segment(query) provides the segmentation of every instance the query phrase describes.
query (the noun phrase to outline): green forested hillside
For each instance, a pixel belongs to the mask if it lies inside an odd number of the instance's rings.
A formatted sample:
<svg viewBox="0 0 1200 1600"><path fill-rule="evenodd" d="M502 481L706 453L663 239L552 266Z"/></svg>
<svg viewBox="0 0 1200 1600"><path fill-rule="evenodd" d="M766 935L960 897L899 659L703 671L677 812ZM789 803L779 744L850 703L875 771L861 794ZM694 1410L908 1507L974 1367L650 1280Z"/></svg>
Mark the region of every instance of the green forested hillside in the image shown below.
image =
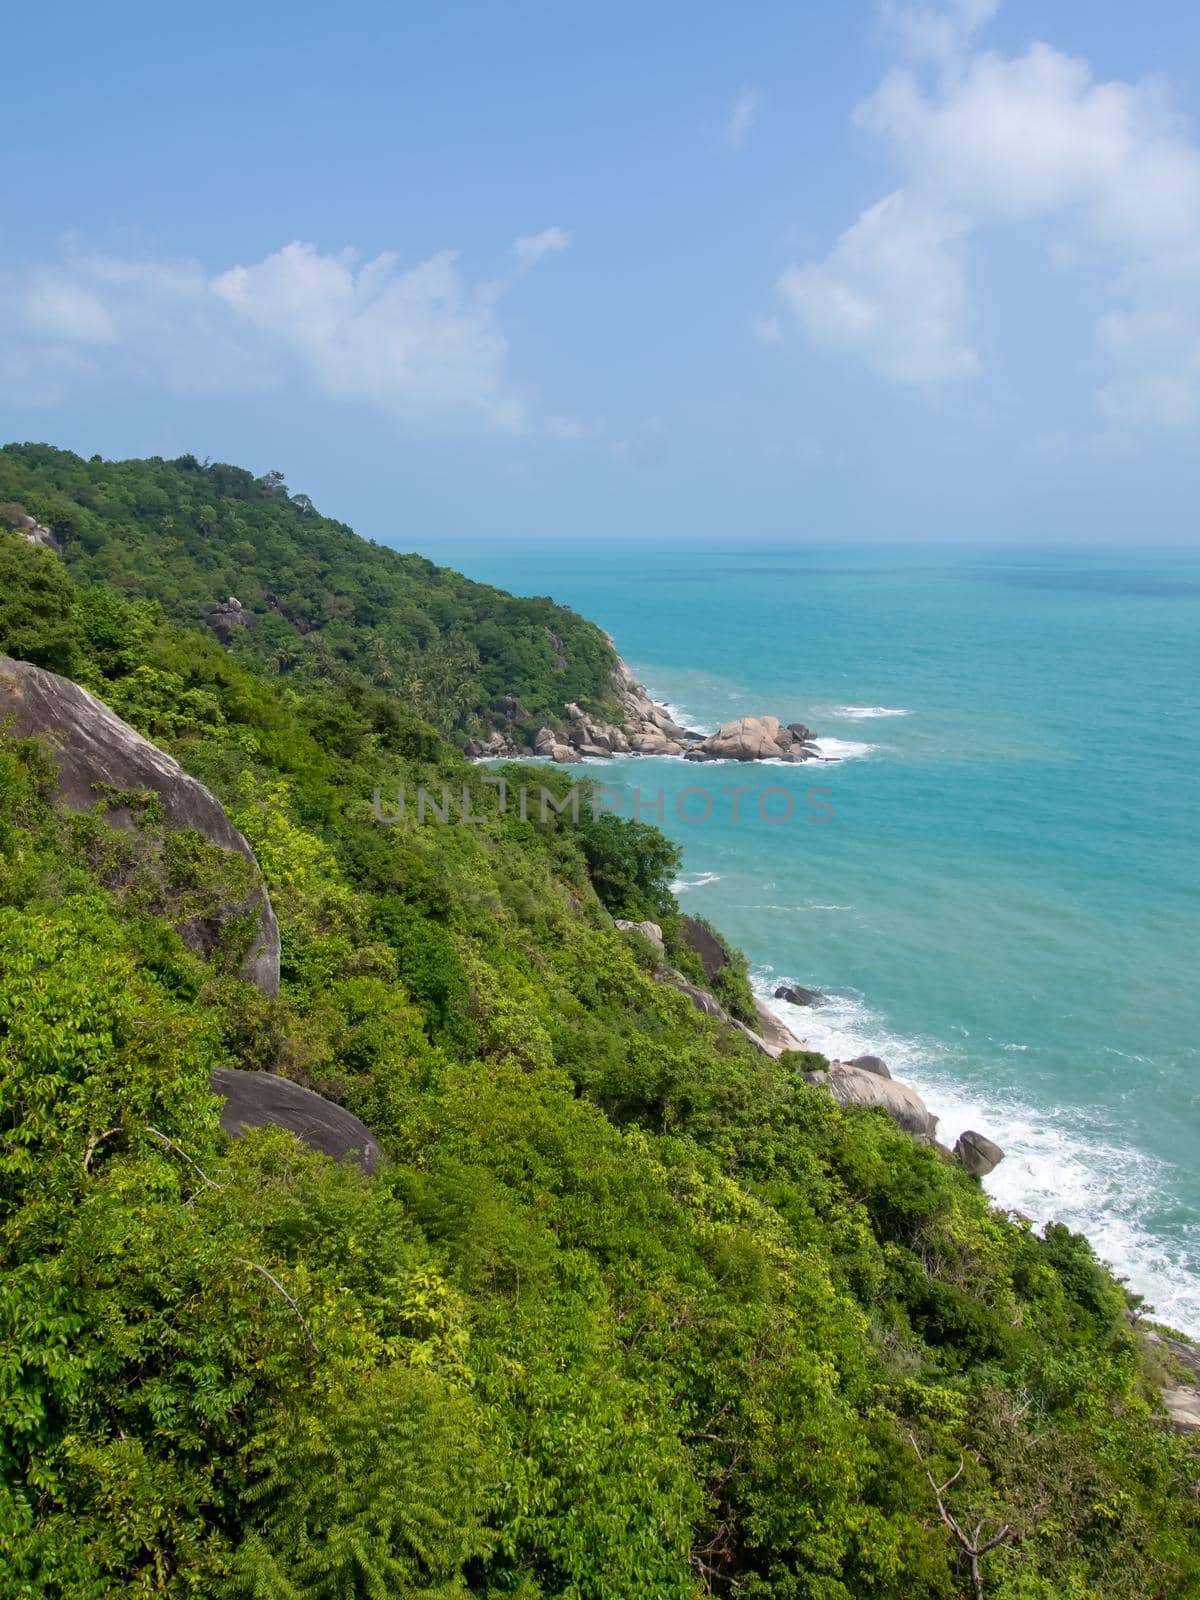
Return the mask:
<svg viewBox="0 0 1200 1600"><path fill-rule="evenodd" d="M521 706L517 732L532 738L542 721L562 721L564 702L573 700L601 716L615 712L610 676L616 657L599 628L547 599L518 599L413 555L367 542L343 524L320 515L303 494L291 494L277 473L257 478L237 466L199 464L193 457L108 462L37 444L0 448L0 523L7 508L22 509L54 530L69 568L83 581L103 583L128 596L157 601L174 620L198 626L210 605L236 597L253 617L253 626L233 630L231 647L260 670L338 686L359 681L397 692L444 733L469 733L497 723L493 702L511 694Z"/></svg>
<svg viewBox="0 0 1200 1600"><path fill-rule="evenodd" d="M849 1113L653 978L650 947L612 929L612 915L660 918L678 960L670 844L622 820L498 817L495 790L419 717L419 706L361 673L291 672L180 624L202 597L200 560L181 555L178 593L151 604L129 575L152 556L144 518L91 510L107 531L67 530L68 576L58 557L0 531L0 650L70 672L216 791L263 864L282 930L282 993L269 999L236 977L236 950L190 955L174 928L180 909L218 891L227 862L187 834L166 838L150 872L138 843L161 830L149 804L134 835L55 809L53 759L37 741L0 740L0 1595L88 1600L115 1595L636 1600L717 1595L762 1600L973 1600L969 1560L940 1514L928 1471L970 1543L1010 1530L979 1562L987 1600L1193 1600L1200 1590L1197 1457L1161 1423L1122 1289L1064 1228L1036 1232L992 1211L977 1182L874 1112ZM226 1141L206 1082L216 1066L276 1070L348 1106L375 1131L390 1160L374 1179L315 1155L278 1130ZM371 795L417 785L469 787L480 824L378 823ZM8 478L4 490L60 531L62 502ZM129 479L191 482L198 468L156 463ZM250 600L234 565L213 586ZM165 487L158 527L185 518ZM245 500L272 530L271 500Z"/></svg>

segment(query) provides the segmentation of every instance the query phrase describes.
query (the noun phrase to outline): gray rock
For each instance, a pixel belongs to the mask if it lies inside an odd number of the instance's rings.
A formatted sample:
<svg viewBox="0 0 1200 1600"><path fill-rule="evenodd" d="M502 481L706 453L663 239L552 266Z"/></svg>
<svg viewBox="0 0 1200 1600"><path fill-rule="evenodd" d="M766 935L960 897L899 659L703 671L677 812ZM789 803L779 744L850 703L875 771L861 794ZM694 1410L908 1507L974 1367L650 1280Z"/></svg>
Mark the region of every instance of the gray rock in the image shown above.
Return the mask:
<svg viewBox="0 0 1200 1600"><path fill-rule="evenodd" d="M685 942L699 956L706 978L711 981L728 963L728 958L718 939L696 918L685 917L681 919L680 931Z"/></svg>
<svg viewBox="0 0 1200 1600"><path fill-rule="evenodd" d="M1200 1385L1200 1347L1183 1340L1170 1336L1163 1336L1162 1342L1172 1358L1186 1368Z"/></svg>
<svg viewBox="0 0 1200 1600"><path fill-rule="evenodd" d="M847 1064L860 1070L872 1073L885 1079L891 1079L892 1075L885 1061L877 1056L873 1055L864 1055L853 1059Z"/></svg>
<svg viewBox="0 0 1200 1600"><path fill-rule="evenodd" d="M1200 1388L1189 1386L1181 1386L1162 1390L1163 1403L1172 1424L1178 1431L1187 1434L1200 1434Z"/></svg>
<svg viewBox="0 0 1200 1600"><path fill-rule="evenodd" d="M1145 1327L1141 1334L1161 1362L1162 1372L1158 1380L1162 1384L1164 1376L1170 1379L1161 1389L1163 1403L1169 1420L1178 1431L1187 1434L1200 1434L1200 1346Z"/></svg>
<svg viewBox="0 0 1200 1600"><path fill-rule="evenodd" d="M632 752L647 755L682 755L690 761L781 759L797 762L823 758L811 744L816 734L800 722L785 726L775 716L745 717L724 723L715 735L707 736L679 726L664 706L656 704L619 655L611 677L612 690L623 712L623 730L630 744L619 744L613 736L623 731L611 728L603 730L610 735L610 748L616 753ZM576 705L566 706L567 715L581 722L584 715ZM615 648L615 641L606 633L607 642ZM592 738L590 742L601 744L603 740Z"/></svg>
<svg viewBox="0 0 1200 1600"><path fill-rule="evenodd" d="M364 1124L345 1109L315 1093L275 1074L216 1068L210 1079L212 1090L225 1101L220 1114L221 1129L232 1138L240 1138L250 1129L273 1125L288 1130L313 1149L339 1160L351 1160L368 1174L375 1172L383 1161L383 1151Z"/></svg>
<svg viewBox="0 0 1200 1600"><path fill-rule="evenodd" d="M239 628L252 629L258 626L259 619L256 614L246 609L236 597L231 596L224 602L217 602L209 605L206 612L206 621L223 644L227 644Z"/></svg>
<svg viewBox="0 0 1200 1600"><path fill-rule="evenodd" d="M657 980L674 988L687 997L697 1009L705 1015L722 1022L741 1033L760 1052L775 1059L782 1053L782 1048L797 1048L794 1044L773 1047L768 1041L739 1020L730 1016L712 994L687 980L676 970L664 964L656 969L655 976Z"/></svg>
<svg viewBox="0 0 1200 1600"><path fill-rule="evenodd" d="M835 1062L828 1070L803 1074L807 1083L827 1090L843 1106L879 1107L887 1112L905 1130L917 1136L932 1139L936 1132L937 1118L931 1113L915 1090L898 1080L886 1079L848 1064Z"/></svg>
<svg viewBox="0 0 1200 1600"><path fill-rule="evenodd" d="M969 1172L981 1178L989 1174L1004 1159L1004 1152L999 1146L978 1132L967 1130L960 1135L954 1147L954 1158Z"/></svg>
<svg viewBox="0 0 1200 1600"><path fill-rule="evenodd" d="M160 796L165 820L170 827L194 829L222 849L240 854L258 870L253 851L212 794L173 760L78 685L46 670L0 655L0 725L17 737L49 736L59 769L57 793L70 811L87 812L109 791L151 790ZM280 933L266 888L260 883L247 902L229 908L229 915L258 910L261 935L243 967L243 974L267 995L279 992ZM117 827L132 828L135 819L127 807L109 806L108 820Z"/></svg>
<svg viewBox="0 0 1200 1600"><path fill-rule="evenodd" d="M17 519L19 528L26 541L33 545L49 549L57 554L61 554L61 545L49 527L38 523L26 514Z"/></svg>
<svg viewBox="0 0 1200 1600"><path fill-rule="evenodd" d="M491 760L514 756L517 752L512 740L499 730L494 730L481 740L468 740L463 751L471 760Z"/></svg>
<svg viewBox="0 0 1200 1600"><path fill-rule="evenodd" d="M635 931L658 948L660 952L664 950L664 944L661 926L651 921L636 922L623 919L614 919L614 926L620 931Z"/></svg>
<svg viewBox="0 0 1200 1600"><path fill-rule="evenodd" d="M785 1051L803 1051L806 1047L763 1002L756 1000L756 1009L759 1020L759 1033L763 1044L767 1052L776 1058Z"/></svg>
<svg viewBox="0 0 1200 1600"><path fill-rule="evenodd" d="M664 966L657 969L655 975L657 979L677 989L687 997L697 1009L706 1015L722 1020L729 1021L728 1015L713 995L698 986L693 984L673 968Z"/></svg>
<svg viewBox="0 0 1200 1600"><path fill-rule="evenodd" d="M738 1031L757 1049L763 1054L769 1056L773 1059L777 1059L782 1052L780 1048L773 1048L767 1040L738 1019L726 1016L725 1020Z"/></svg>
<svg viewBox="0 0 1200 1600"><path fill-rule="evenodd" d="M715 735L705 741L705 746L712 754L721 758L742 761L781 758L782 751L775 738L780 726L777 718L745 716L722 724Z"/></svg>
<svg viewBox="0 0 1200 1600"><path fill-rule="evenodd" d="M61 554L61 546L51 529L39 523L19 505L10 501L0 502L0 528L7 527L14 529L30 544L47 548L57 554Z"/></svg>
<svg viewBox="0 0 1200 1600"><path fill-rule="evenodd" d="M780 985L774 992L774 998L783 999L796 1006L816 1007L825 1003L826 997L823 993L798 985Z"/></svg>
<svg viewBox="0 0 1200 1600"><path fill-rule="evenodd" d="M646 755L665 755L680 752L681 747L669 740L661 730L656 729L652 731L635 732L628 737L632 750L636 753Z"/></svg>

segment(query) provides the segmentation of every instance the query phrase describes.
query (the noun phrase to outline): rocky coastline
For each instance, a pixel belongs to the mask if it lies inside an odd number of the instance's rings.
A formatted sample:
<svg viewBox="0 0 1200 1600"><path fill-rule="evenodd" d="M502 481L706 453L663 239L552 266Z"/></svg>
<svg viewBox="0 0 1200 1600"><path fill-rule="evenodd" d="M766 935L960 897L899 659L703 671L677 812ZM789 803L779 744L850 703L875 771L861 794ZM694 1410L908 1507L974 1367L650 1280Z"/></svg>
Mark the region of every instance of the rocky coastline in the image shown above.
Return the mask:
<svg viewBox="0 0 1200 1600"><path fill-rule="evenodd" d="M681 758L697 762L774 760L793 763L824 760L814 730L798 722L787 724L774 715L743 716L723 723L715 733L707 734L679 725L666 706L656 703L619 656L612 677L613 693L621 712L619 720L607 722L593 718L574 702L565 702L563 722L557 726L542 725L531 744L521 743L514 731L522 713L518 700L504 695L493 708L507 725L467 744L466 755L477 760L545 758L561 764L633 755Z"/></svg>
<svg viewBox="0 0 1200 1600"><path fill-rule="evenodd" d="M963 1130L951 1149L937 1139L937 1118L912 1086L893 1077L885 1061L875 1055L863 1055L847 1061L829 1059L826 1066L800 1071L805 1082L828 1092L840 1105L881 1108L904 1130L977 1178L986 1177L1005 1158L1002 1148L976 1130ZM762 999L756 999L757 1029L730 1015L710 991L694 983L667 962L662 927L651 921L635 922L617 919L614 925L619 931L634 933L650 943L664 957L653 970L656 980L681 992L700 1012L738 1030L761 1052L778 1060L786 1051L808 1056L809 1048ZM701 924L685 918L685 937L703 960L709 979L714 975L711 963L714 948L722 965L727 957ZM774 997L789 999L797 992L815 997L805 1004L819 1003L822 997L815 991L781 987Z"/></svg>
<svg viewBox="0 0 1200 1600"><path fill-rule="evenodd" d="M475 760L540 759L566 764L631 755L679 758L695 762L772 760L793 763L825 760L812 729L800 723L785 724L776 715L743 716L724 723L711 735L680 726L666 706L656 702L618 654L611 681L622 715L618 722L597 721L574 702L565 702L563 724L540 727L532 745L520 744L513 731L522 714L518 700L506 695L493 708L507 725L467 744L465 753ZM824 1089L842 1105L876 1106L886 1111L901 1127L977 1177L987 1176L1004 1157L1001 1148L980 1132L964 1130L951 1149L937 1140L937 1119L913 1087L894 1078L883 1059L869 1054L849 1061L830 1060L825 1068L802 1072L806 1082ZM757 1001L757 1030L729 1015L712 993L694 984L664 961L655 969L658 980L682 992L700 1011L741 1031L758 1050L777 1058L786 1051L805 1053L809 1048L764 1001ZM796 985L777 988L774 997L801 1006L821 1005L824 995ZM633 923L617 920L619 930L636 932L665 954L661 929L652 922Z"/></svg>

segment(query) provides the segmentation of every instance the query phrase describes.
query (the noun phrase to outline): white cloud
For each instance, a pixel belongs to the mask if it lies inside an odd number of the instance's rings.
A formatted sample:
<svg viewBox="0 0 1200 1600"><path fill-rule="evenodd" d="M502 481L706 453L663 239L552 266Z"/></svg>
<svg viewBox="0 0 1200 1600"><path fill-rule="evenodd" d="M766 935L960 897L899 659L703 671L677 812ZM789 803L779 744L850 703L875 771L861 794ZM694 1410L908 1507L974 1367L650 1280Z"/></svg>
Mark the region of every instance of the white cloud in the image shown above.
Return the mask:
<svg viewBox="0 0 1200 1600"><path fill-rule="evenodd" d="M507 344L488 298L473 293L464 281L454 252L442 252L411 268L401 269L392 253L380 255L357 269L351 255L323 256L313 246L294 243L250 267L235 267L212 281L212 293L238 321L273 346L296 357L327 393L343 399L364 400L401 413L472 411L504 426L520 426L525 410L505 375Z"/></svg>
<svg viewBox="0 0 1200 1600"><path fill-rule="evenodd" d="M887 8L887 20L906 51L926 64L896 66L855 113L855 121L883 143L904 175L901 189L862 213L823 262L788 268L779 287L809 338L853 349L880 371L901 382L939 383L971 375L980 366L970 338L973 310L966 272L966 242L982 228L1052 221L1058 233L1052 256L1059 270L1092 270L1102 275L1109 304L1097 321L1098 344L1118 369L1099 397L1107 413L1151 424L1180 425L1200 409L1200 147L1190 138L1159 84L1097 81L1088 63L1039 42L1012 58L977 48L973 35L997 9L991 0L961 0L936 6ZM1163 338L1159 312L1168 306L1173 336Z"/></svg>
<svg viewBox="0 0 1200 1600"><path fill-rule="evenodd" d="M84 344L104 344L113 342L117 334L112 319L102 298L90 289L67 278L48 274L29 284L24 297L24 315L30 327L49 335Z"/></svg>
<svg viewBox="0 0 1200 1600"><path fill-rule="evenodd" d="M971 376L978 370L978 357L966 336L967 296L961 245L967 229L963 220L935 205L926 205L901 189L870 208L842 235L830 256L822 263L791 268L780 277L780 291L807 335L816 342L857 351L893 380L913 384L937 383Z"/></svg>
<svg viewBox="0 0 1200 1600"><path fill-rule="evenodd" d="M530 266L535 264L548 254L560 252L568 248L571 242L571 235L561 228L554 225L537 234L517 238L513 245L513 251L523 265Z"/></svg>
<svg viewBox="0 0 1200 1600"><path fill-rule="evenodd" d="M740 92L722 128L722 143L729 152L738 153L745 148L762 109L764 98L758 89L748 86Z"/></svg>
<svg viewBox="0 0 1200 1600"><path fill-rule="evenodd" d="M0 282L0 326L10 371L44 367L64 390L91 376L121 376L178 391L271 388L303 381L333 399L370 405L400 418L445 424L476 423L518 431L531 425L528 402L508 371L508 342L496 314L503 287L468 281L453 251L444 251L407 268L390 252L359 264L352 251L326 255L311 244L294 242L258 261L211 275L195 263L136 261L79 252ZM523 243L526 264L567 244L562 230L552 229Z"/></svg>
<svg viewBox="0 0 1200 1600"><path fill-rule="evenodd" d="M970 42L974 35L993 19L999 8L999 0L946 0L942 3L915 5L896 0L883 0L880 9L886 33L894 37L902 52L913 57L943 63L953 60Z"/></svg>

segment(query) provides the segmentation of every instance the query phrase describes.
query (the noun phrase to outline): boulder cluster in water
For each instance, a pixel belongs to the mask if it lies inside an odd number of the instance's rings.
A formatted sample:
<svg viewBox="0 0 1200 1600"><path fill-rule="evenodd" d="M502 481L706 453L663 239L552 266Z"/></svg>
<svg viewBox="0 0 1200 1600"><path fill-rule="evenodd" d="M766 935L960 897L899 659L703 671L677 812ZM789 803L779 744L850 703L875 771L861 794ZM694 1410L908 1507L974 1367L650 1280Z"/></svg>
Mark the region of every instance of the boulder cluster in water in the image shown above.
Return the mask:
<svg viewBox="0 0 1200 1600"><path fill-rule="evenodd" d="M710 736L681 726L665 707L654 702L620 658L613 674L613 687L624 714L621 722L597 722L572 701L564 704L565 722L559 727L542 726L531 746L518 744L510 731L496 729L486 739L469 742L466 754L479 759L542 757L564 764L631 754L680 757L694 761L734 760L738 761L775 760L797 762L823 759L814 731L801 723L784 724L776 716L744 716L724 723ZM512 724L520 709L513 697L504 697L495 707Z"/></svg>

